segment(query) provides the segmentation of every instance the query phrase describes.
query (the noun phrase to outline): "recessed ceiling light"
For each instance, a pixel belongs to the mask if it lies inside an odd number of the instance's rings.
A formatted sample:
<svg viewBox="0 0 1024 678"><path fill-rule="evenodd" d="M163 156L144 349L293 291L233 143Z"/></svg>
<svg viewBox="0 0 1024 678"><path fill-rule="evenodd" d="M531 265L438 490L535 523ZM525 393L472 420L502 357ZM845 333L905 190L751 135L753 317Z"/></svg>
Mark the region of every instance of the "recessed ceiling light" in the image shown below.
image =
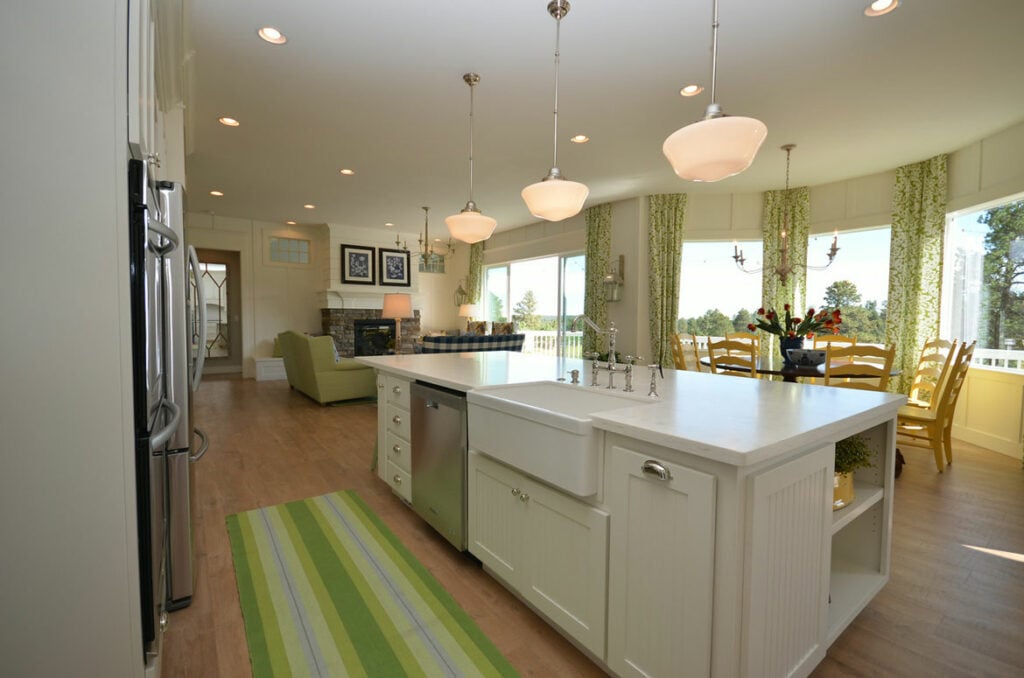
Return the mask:
<svg viewBox="0 0 1024 678"><path fill-rule="evenodd" d="M695 96L699 94L703 91L703 86L696 84L690 84L680 89L680 95L686 97L690 97Z"/></svg>
<svg viewBox="0 0 1024 678"><path fill-rule="evenodd" d="M589 142L590 138L586 135L582 134L578 134L570 138L570 141L577 144L583 144Z"/></svg>
<svg viewBox="0 0 1024 678"><path fill-rule="evenodd" d="M899 4L899 0L875 0L864 10L864 14L869 17L875 17L884 15L896 9Z"/></svg>
<svg viewBox="0 0 1024 678"><path fill-rule="evenodd" d="M384 225L387 227L393 227L394 225L394 223L390 222L386 222Z"/></svg>
<svg viewBox="0 0 1024 678"><path fill-rule="evenodd" d="M224 196L224 192L217 190L211 190L209 194L216 197L220 197Z"/></svg>
<svg viewBox="0 0 1024 678"><path fill-rule="evenodd" d="M344 168L339 170L340 174L348 176L354 175L355 171L351 169L347 168Z"/></svg>
<svg viewBox="0 0 1024 678"><path fill-rule="evenodd" d="M303 207L307 209L315 209L315 205L311 204L304 204Z"/></svg>
<svg viewBox="0 0 1024 678"><path fill-rule="evenodd" d="M289 220L285 222L288 225L296 225L297 222L293 220Z"/></svg>
<svg viewBox="0 0 1024 678"><path fill-rule="evenodd" d="M279 45L284 44L287 40L286 36L277 29L269 26L259 28L258 33L259 37L265 41L272 44Z"/></svg>
<svg viewBox="0 0 1024 678"><path fill-rule="evenodd" d="M226 126L232 127L236 127L240 125L240 123L238 120L231 117L224 116L217 119L222 124Z"/></svg>

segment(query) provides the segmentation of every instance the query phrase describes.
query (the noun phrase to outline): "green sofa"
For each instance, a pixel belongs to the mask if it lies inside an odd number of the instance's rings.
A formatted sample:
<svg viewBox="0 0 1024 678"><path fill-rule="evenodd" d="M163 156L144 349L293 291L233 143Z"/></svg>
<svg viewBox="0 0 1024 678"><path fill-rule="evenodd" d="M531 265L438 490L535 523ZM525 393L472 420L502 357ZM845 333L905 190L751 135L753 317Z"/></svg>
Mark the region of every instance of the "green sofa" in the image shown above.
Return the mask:
<svg viewBox="0 0 1024 678"><path fill-rule="evenodd" d="M312 337L292 331L286 331L277 335L288 381L291 387L307 395L321 404L337 401L376 396L376 381L373 369L349 358L340 358L336 363L333 339L329 336Z"/></svg>

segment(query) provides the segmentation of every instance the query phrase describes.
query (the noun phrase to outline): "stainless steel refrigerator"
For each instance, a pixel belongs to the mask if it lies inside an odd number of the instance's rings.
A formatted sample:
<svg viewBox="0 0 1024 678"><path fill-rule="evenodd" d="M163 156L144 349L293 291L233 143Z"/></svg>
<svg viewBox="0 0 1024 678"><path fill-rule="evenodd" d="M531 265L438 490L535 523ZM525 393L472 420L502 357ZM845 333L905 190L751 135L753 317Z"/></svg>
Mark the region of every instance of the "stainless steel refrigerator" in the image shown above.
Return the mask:
<svg viewBox="0 0 1024 678"><path fill-rule="evenodd" d="M166 359L166 396L183 414L168 441L166 450L167 546L166 607L172 611L186 606L191 602L195 587L193 535L193 523L197 504L194 465L206 452L208 444L205 434L195 426L193 415L193 395L200 383L205 352L205 310L198 259L194 248L178 247L166 256L170 273L166 287L167 299L166 335L168 340ZM184 243L184 194L180 184L160 181L157 186L161 210L168 228Z"/></svg>

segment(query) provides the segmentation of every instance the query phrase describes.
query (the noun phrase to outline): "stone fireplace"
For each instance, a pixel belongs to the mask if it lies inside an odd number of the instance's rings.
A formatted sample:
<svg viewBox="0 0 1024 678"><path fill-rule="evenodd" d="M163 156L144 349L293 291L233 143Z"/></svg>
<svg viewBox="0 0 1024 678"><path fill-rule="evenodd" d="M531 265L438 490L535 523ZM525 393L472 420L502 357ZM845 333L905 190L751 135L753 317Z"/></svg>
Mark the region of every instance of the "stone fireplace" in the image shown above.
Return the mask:
<svg viewBox="0 0 1024 678"><path fill-rule="evenodd" d="M366 321L380 320L381 309L355 309L321 308L322 333L331 335L337 348L339 355L346 357L354 357L356 353L355 321L359 320ZM414 310L414 317L401 319L401 344L398 353L412 353L415 338L420 335L420 323L419 312ZM380 321L384 323L390 321Z"/></svg>

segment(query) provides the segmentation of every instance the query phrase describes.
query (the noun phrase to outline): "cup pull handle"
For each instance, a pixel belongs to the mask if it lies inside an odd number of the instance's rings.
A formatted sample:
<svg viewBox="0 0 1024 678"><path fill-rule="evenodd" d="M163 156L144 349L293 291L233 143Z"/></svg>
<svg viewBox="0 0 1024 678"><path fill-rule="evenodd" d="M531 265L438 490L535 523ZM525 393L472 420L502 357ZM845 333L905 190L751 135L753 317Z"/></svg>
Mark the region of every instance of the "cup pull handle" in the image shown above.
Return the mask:
<svg viewBox="0 0 1024 678"><path fill-rule="evenodd" d="M646 460L642 466L642 471L644 474L656 476L659 480L671 480L673 475L661 464L652 460Z"/></svg>

